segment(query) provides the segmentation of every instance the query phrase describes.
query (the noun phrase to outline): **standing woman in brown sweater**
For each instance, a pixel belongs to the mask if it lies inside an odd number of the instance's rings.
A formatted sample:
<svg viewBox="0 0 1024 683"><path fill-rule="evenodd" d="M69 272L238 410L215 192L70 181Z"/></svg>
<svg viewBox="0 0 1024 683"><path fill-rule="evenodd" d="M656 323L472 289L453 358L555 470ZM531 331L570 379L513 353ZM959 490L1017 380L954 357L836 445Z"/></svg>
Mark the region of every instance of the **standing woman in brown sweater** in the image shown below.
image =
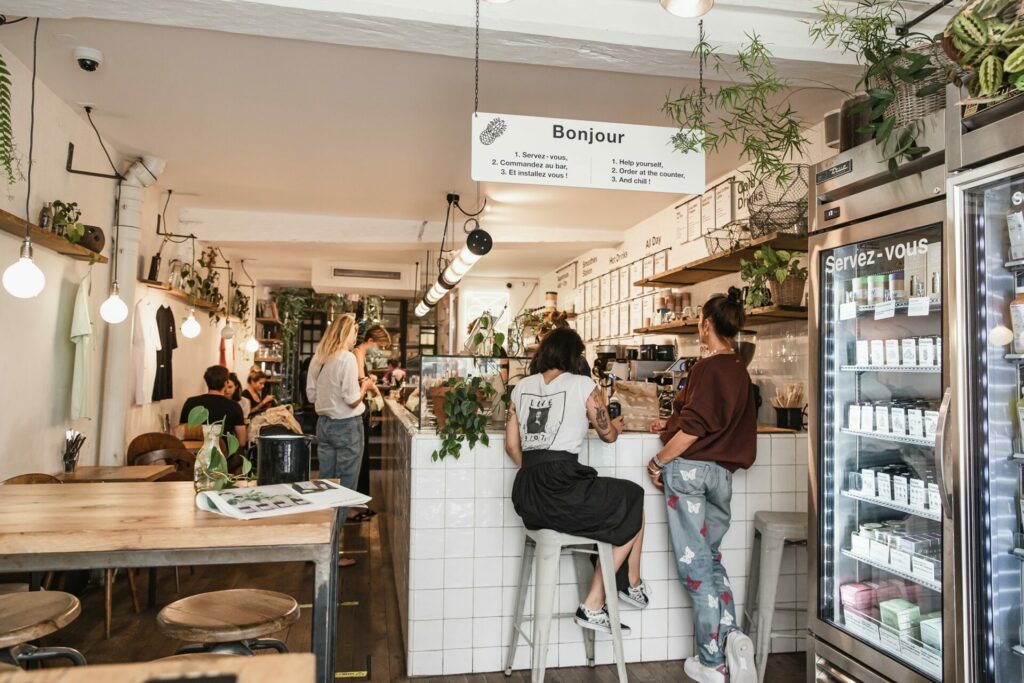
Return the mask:
<svg viewBox="0 0 1024 683"><path fill-rule="evenodd" d="M703 306L698 329L699 339L707 350L706 355L692 367L687 384L674 401L671 418L654 423L651 430L659 433L664 446L647 465L653 483L664 490L671 538L675 550L678 575L692 601L698 654L686 660L683 670L698 683L755 683L757 679L752 641L738 628L730 585L718 548L731 523L732 473L752 466L756 451L756 407L751 381L743 360L734 353L733 340L746 320L739 290L731 287L728 295L714 295Z"/></svg>

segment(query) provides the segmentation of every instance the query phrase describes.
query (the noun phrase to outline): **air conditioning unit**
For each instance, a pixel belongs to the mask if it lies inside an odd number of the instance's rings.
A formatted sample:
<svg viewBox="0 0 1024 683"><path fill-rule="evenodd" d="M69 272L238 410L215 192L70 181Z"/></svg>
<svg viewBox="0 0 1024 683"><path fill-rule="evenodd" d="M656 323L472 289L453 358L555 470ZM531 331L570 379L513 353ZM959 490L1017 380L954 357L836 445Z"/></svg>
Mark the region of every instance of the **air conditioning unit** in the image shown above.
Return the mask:
<svg viewBox="0 0 1024 683"><path fill-rule="evenodd" d="M322 293L375 294L385 296L406 298L414 296L416 291L415 274L415 266L406 264L326 261L313 262L312 275L312 286L315 291Z"/></svg>

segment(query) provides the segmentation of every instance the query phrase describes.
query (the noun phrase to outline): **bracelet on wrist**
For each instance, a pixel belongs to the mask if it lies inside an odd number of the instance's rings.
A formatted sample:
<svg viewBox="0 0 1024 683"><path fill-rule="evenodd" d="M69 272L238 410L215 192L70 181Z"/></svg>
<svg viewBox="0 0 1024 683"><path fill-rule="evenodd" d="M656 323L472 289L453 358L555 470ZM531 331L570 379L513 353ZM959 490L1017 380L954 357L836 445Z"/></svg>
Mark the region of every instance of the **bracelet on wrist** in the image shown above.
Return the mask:
<svg viewBox="0 0 1024 683"><path fill-rule="evenodd" d="M652 458L649 464L654 465L655 468L660 471L666 467L666 464L662 464L656 455L652 457Z"/></svg>

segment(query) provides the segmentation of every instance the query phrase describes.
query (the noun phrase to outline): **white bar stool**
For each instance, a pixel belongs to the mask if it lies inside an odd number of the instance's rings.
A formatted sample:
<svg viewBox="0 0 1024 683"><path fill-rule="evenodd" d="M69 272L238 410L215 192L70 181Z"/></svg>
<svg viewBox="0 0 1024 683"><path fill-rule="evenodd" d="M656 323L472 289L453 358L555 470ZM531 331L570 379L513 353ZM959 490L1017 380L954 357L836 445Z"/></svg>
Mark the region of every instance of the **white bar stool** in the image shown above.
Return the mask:
<svg viewBox="0 0 1024 683"><path fill-rule="evenodd" d="M520 634L532 646L532 682L542 683L545 675L551 621L553 617L572 617L575 612L554 614L560 555L564 552L572 552L582 601L588 591L592 575L592 567L588 557L595 554L593 547L597 546L596 554L602 567L609 568L613 566L612 548L610 544L549 530L526 531L517 598L504 674L510 677ZM627 682L615 574L611 571L602 571L612 632L613 649L620 683ZM526 597L531 580L534 558L537 563L532 634L528 635L523 627ZM595 667L595 631L583 628L588 667Z"/></svg>
<svg viewBox="0 0 1024 683"><path fill-rule="evenodd" d="M759 683L763 682L772 638L800 638L797 632L773 632L772 627L779 579L784 549L788 546L806 546L808 534L807 512L780 512L760 511L755 513L754 525L755 531L748 578L751 582L746 600L745 623L755 642L755 659ZM802 611L794 608L781 608L780 611Z"/></svg>

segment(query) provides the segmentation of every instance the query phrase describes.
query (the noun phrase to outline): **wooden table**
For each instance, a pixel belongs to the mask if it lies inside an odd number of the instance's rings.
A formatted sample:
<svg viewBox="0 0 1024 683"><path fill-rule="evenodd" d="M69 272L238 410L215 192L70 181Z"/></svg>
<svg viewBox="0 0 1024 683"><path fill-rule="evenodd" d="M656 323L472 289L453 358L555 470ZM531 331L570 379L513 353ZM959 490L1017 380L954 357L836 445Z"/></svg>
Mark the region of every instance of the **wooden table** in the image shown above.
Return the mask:
<svg viewBox="0 0 1024 683"><path fill-rule="evenodd" d="M165 464L163 465L116 466L80 466L72 473L64 473L57 475L64 483L138 482L150 482L155 481L175 471L175 466Z"/></svg>
<svg viewBox="0 0 1024 683"><path fill-rule="evenodd" d="M108 665L91 665L83 667L60 667L32 671L0 672L0 683L93 683L98 680L107 683L145 683L155 677L162 678L174 676L204 674L236 674L238 683L277 683L281 681L310 682L314 680L315 662L313 656L307 653L246 657L226 655L217 657L188 660L170 660Z"/></svg>
<svg viewBox="0 0 1024 683"><path fill-rule="evenodd" d="M338 542L342 524L335 509L256 520L244 521L196 509L193 482L140 482L136 483L99 483L75 488L72 496L61 483L5 487L0 503L0 572L31 572L118 567L141 567L307 561L315 563L312 636L312 648L316 658L317 680L326 683L334 680L338 578Z"/></svg>

